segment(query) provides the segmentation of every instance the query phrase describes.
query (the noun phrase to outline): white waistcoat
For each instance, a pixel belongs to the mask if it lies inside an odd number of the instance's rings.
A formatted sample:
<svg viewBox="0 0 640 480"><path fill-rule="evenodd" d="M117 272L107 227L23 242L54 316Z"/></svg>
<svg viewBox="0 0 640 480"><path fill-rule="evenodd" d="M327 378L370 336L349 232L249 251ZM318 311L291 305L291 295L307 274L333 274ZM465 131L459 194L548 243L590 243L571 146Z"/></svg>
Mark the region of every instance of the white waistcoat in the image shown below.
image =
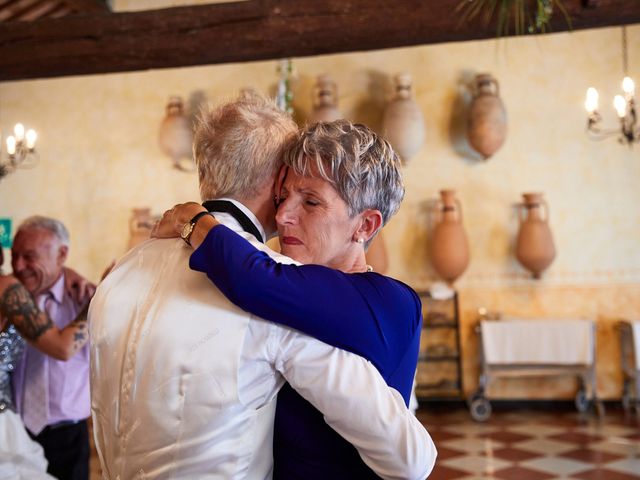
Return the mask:
<svg viewBox="0 0 640 480"><path fill-rule="evenodd" d="M211 479L261 479L270 477L272 465L272 435L275 400L258 410L245 408L238 399L238 369L241 351L249 320L249 315L234 306L214 287L204 274L192 271L188 268L188 258L192 251L179 239L147 241L130 252L99 286L90 308L92 410L97 445L106 478L126 480L142 478Z"/></svg>

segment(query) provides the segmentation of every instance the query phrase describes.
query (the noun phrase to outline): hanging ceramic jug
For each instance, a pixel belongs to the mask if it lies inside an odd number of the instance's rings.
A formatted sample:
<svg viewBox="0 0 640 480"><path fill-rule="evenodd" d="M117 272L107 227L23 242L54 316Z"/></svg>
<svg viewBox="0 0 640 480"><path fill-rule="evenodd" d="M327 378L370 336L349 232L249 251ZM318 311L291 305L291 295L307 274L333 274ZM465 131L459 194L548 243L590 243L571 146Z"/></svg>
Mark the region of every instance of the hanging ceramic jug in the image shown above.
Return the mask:
<svg viewBox="0 0 640 480"><path fill-rule="evenodd" d="M473 85L473 99L469 110L467 134L470 145L486 159L492 156L503 144L506 138L507 128L507 121L506 112L502 101L499 97L499 88L497 80L489 74L481 74L476 76Z"/></svg>
<svg viewBox="0 0 640 480"><path fill-rule="evenodd" d="M516 251L516 256L519 262L527 269L532 272L534 278L540 278L541 274L554 260L556 253L551 231L548 223L549 213L548 205L543 198L542 193L523 193L524 202L519 209L519 220L520 226L517 238Z"/></svg>
<svg viewBox="0 0 640 480"><path fill-rule="evenodd" d="M329 75L324 74L317 77L317 81L314 90L314 109L308 120L309 124L320 122L329 122L343 118L337 107L337 87Z"/></svg>
<svg viewBox="0 0 640 480"><path fill-rule="evenodd" d="M151 214L151 209L146 207L140 208L133 208L129 223L129 230L130 236L128 246L128 250L147 240L150 238L150 233L153 227L154 221Z"/></svg>
<svg viewBox="0 0 640 480"><path fill-rule="evenodd" d="M383 119L383 130L385 138L390 142L404 164L420 150L425 140L425 127L423 115L418 105L413 98L412 91L412 77L405 73L395 76L395 97L386 107Z"/></svg>
<svg viewBox="0 0 640 480"><path fill-rule="evenodd" d="M469 261L469 250L467 238L462 221L462 213L460 203L456 198L454 190L440 190L441 198L438 203L438 222L433 232L431 243L431 257L433 266L437 273L449 283L453 283L467 268Z"/></svg>
<svg viewBox="0 0 640 480"><path fill-rule="evenodd" d="M366 263L371 266L375 272L383 274L388 270L388 261L386 249L382 231L380 231L369 246L366 252Z"/></svg>
<svg viewBox="0 0 640 480"><path fill-rule="evenodd" d="M161 124L159 132L159 144L162 152L173 160L175 167L181 170L191 170L185 166L180 161L186 159L191 161L192 157L192 152L193 130L189 120L185 115L182 98L175 96L170 98L169 102L166 108L166 115Z"/></svg>

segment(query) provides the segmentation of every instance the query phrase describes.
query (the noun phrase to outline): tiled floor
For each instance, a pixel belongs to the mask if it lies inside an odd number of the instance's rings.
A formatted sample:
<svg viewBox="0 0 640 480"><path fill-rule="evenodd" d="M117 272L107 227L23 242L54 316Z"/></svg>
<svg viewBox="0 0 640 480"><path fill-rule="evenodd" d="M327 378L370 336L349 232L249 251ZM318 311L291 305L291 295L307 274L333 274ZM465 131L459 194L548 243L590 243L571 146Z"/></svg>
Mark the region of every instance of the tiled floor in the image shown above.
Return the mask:
<svg viewBox="0 0 640 480"><path fill-rule="evenodd" d="M416 414L431 434L439 451L437 464L429 480L621 480L640 479L640 416L628 416L620 409L608 406L606 415L600 420L594 415L581 415L572 410L552 411L537 409L496 409L487 423L478 423L472 420L467 410L457 406L423 404ZM97 455L93 449L91 480L100 479Z"/></svg>
<svg viewBox="0 0 640 480"><path fill-rule="evenodd" d="M431 433L439 452L438 461L429 480L477 480L481 479L522 480L572 479L577 480L623 480L640 479L640 416L626 415L621 409L609 408L602 419L592 414L582 415L570 410L554 411L535 409L506 409L495 411L486 423L478 423L472 420L467 410L461 407L432 406L424 403L418 412L418 417Z"/></svg>

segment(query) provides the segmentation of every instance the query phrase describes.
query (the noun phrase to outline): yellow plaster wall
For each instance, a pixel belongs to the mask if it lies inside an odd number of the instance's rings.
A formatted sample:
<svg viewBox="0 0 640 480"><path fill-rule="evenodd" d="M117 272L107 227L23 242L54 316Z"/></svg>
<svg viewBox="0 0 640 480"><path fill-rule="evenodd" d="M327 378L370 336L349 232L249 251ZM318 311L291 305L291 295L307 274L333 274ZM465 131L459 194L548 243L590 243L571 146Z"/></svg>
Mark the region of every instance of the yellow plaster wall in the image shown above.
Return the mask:
<svg viewBox="0 0 640 480"><path fill-rule="evenodd" d="M416 99L426 117L426 144L405 169L407 193L401 210L385 230L391 274L422 290L436 279L428 260L429 208L441 187L458 190L473 259L466 273L459 281L463 329L465 385L468 391L477 381L476 347L471 331L479 305L521 316L568 316L598 319L598 388L604 398L620 396L620 379L617 343L612 326L616 318L640 316L640 144L631 150L612 139L595 143L585 136L584 96L587 86L596 86L601 94L601 110L609 126L618 125L610 101L619 90L622 73L620 29L613 28L498 41L480 41L296 59L295 104L297 118L303 120L311 108L311 92L316 74L330 73L338 84L340 107L348 119L368 123L378 131L392 75L403 70L414 75ZM177 202L197 198L196 176L172 170L157 146L157 132L168 96L177 94L187 98L214 101L231 98L244 86L272 94L276 81L275 62L249 63L144 72L0 83L0 128L6 133L17 120L39 131L40 164L35 169L18 171L0 181L0 216L12 218L16 224L33 213L57 216L68 225L73 239L69 264L96 280L104 265L124 252L128 238L128 219L132 207L151 206L157 214ZM473 74L488 71L498 79L509 119L509 133L504 147L486 163L460 154L464 147L459 137L465 83ZM559 256L541 281L532 281L513 258L513 241L517 228L515 205L524 191L543 190L551 211L551 224ZM545 391L537 383L498 385L497 396L524 397L564 397L573 394L566 382L544 381ZM628 28L631 76L640 83L640 25Z"/></svg>

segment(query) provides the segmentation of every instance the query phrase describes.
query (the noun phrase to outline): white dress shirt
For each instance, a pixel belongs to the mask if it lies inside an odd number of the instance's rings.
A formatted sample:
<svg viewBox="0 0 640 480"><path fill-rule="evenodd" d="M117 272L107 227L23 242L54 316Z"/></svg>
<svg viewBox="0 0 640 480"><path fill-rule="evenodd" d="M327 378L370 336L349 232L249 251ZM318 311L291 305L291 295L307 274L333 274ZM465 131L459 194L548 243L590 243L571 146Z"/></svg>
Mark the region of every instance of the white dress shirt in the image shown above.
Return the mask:
<svg viewBox="0 0 640 480"><path fill-rule="evenodd" d="M325 415L327 423L357 448L364 461L382 478L423 480L433 468L437 450L425 429L406 408L400 393L388 387L374 366L361 357L333 347L290 329L261 320L233 306L209 281L205 275L187 268L191 250L179 239L148 241L129 252L100 285L90 307L92 411L97 448L106 479L166 478L255 480L272 477L272 436L276 394L286 381ZM270 250L242 229L229 214L216 213L217 219L281 262L293 261Z"/></svg>

